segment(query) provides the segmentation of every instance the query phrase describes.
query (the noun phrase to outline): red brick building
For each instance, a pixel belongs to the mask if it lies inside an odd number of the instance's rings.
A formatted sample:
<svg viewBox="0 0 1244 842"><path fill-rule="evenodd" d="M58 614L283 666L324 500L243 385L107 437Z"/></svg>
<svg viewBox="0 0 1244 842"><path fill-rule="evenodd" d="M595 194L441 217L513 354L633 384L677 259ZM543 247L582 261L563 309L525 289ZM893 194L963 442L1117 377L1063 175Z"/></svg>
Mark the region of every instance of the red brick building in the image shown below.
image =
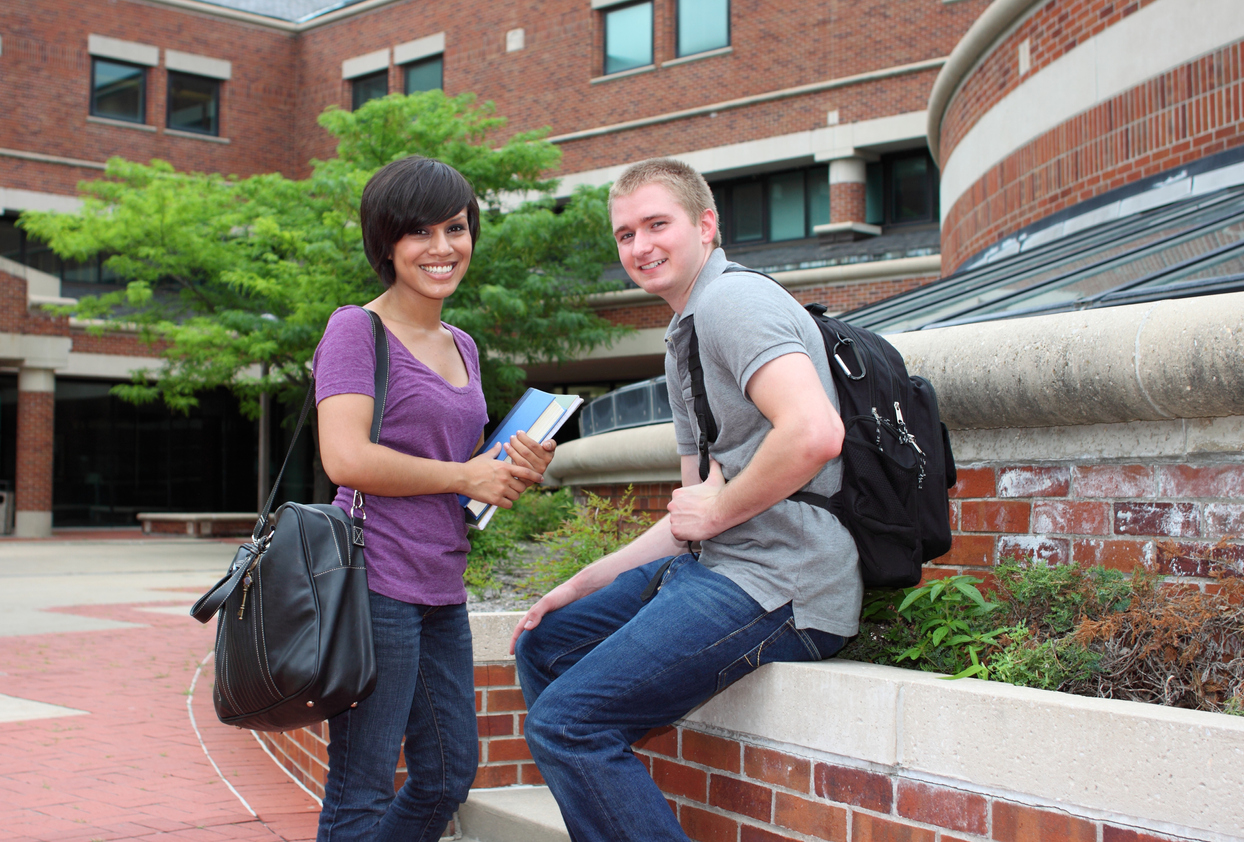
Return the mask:
<svg viewBox="0 0 1244 842"><path fill-rule="evenodd" d="M12 224L23 210L73 210L77 182L99 177L107 158L166 159L179 169L245 175L270 171L303 177L312 158L332 156L333 141L315 119L330 104L345 108L383 93L442 86L449 95L472 91L495 104L514 132L547 126L563 153L561 192L583 183L606 183L632 160L676 154L705 172L717 193L731 256L781 276L797 293L844 310L939 277L937 178L925 141L928 94L947 55L986 5L986 0L828 3L745 0L549 0L459 7L393 0L332 4L324 0L57 0L0 6L0 210L0 282L6 291L0 393L0 478L15 492L19 534L47 534L54 519L58 525L131 522L135 510L248 508L251 491L236 502L227 489L254 487L245 477L254 435L223 396L211 420L136 414L107 397L107 387L154 360L149 349L127 336L92 337L76 322L39 316L38 304L108 289L109 273L97 264L67 264ZM641 328L629 341L559 370L531 371L533 381L600 389L659 372L664 304L632 290L596 302L614 321ZM223 474L205 474L194 465L227 463ZM157 468L154 480L134 468L134 461Z"/></svg>

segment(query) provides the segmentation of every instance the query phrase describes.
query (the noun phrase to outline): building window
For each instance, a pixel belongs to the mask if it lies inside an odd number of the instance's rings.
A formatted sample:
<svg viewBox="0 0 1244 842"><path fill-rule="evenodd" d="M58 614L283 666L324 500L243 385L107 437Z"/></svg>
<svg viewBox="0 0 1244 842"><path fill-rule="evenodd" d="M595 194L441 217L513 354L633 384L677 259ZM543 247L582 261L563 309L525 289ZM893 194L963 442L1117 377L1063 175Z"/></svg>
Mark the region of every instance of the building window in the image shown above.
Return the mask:
<svg viewBox="0 0 1244 842"><path fill-rule="evenodd" d="M407 94L438 89L443 89L443 55L436 55L404 65L403 69L404 77L404 92Z"/></svg>
<svg viewBox="0 0 1244 842"><path fill-rule="evenodd" d="M357 77L352 80L352 110L356 110L368 101L388 95L388 69L371 74Z"/></svg>
<svg viewBox="0 0 1244 842"><path fill-rule="evenodd" d="M653 2L643 2L604 11L605 45L604 72L607 75L653 64Z"/></svg>
<svg viewBox="0 0 1244 842"><path fill-rule="evenodd" d="M219 135L219 114L220 80L176 72L168 72L168 94L167 127L172 129L211 135Z"/></svg>
<svg viewBox="0 0 1244 842"><path fill-rule="evenodd" d="M813 236L815 226L829 222L829 196L828 169L825 165L711 184L718 208L723 243L740 245L800 239Z"/></svg>
<svg viewBox="0 0 1244 842"><path fill-rule="evenodd" d="M59 278L65 283L113 284L119 282L114 272L103 264L105 259L98 256L89 258L86 262L67 261L59 257L46 245L29 237L24 230L16 226L17 217L13 215L0 216L0 256Z"/></svg>
<svg viewBox="0 0 1244 842"><path fill-rule="evenodd" d="M92 84L90 104L90 113L95 116L144 124L146 113L146 67L97 58L92 58Z"/></svg>
<svg viewBox="0 0 1244 842"><path fill-rule="evenodd" d="M927 151L922 149L883 156L880 161L869 164L867 168L866 223L888 226L937 223L940 214L938 171Z"/></svg>
<svg viewBox="0 0 1244 842"><path fill-rule="evenodd" d="M677 53L680 57L730 46L729 14L730 10L729 0L678 0L677 11Z"/></svg>

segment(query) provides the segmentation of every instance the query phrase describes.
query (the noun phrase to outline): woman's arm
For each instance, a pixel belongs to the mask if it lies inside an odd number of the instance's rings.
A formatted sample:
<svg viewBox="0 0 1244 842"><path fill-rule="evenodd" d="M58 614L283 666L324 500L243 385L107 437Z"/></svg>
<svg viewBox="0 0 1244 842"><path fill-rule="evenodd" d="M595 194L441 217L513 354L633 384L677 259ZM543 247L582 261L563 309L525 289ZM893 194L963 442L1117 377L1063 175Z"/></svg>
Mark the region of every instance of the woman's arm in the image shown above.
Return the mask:
<svg viewBox="0 0 1244 842"><path fill-rule="evenodd" d="M511 509L512 502L529 484L542 482L543 475L530 467L496 459L500 447L477 455L465 463L447 462L406 455L369 441L374 401L367 395L346 393L325 398L318 404L321 461L328 476L334 483L369 494L393 497L459 492L475 500Z"/></svg>

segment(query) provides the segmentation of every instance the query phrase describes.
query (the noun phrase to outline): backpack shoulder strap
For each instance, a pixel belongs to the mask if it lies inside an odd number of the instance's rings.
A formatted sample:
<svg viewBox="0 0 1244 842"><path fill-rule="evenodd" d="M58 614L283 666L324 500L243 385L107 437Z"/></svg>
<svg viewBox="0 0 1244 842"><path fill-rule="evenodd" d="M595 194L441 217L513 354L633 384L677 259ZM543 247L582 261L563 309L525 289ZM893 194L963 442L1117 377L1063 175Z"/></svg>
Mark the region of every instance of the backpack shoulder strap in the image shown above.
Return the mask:
<svg viewBox="0 0 1244 842"><path fill-rule="evenodd" d="M690 333L688 351L688 370L690 376L694 410L699 430L697 444L699 452L699 472L701 481L707 480L709 472L709 458L708 445L718 438L718 430L707 397L697 335L693 315L687 317Z"/></svg>

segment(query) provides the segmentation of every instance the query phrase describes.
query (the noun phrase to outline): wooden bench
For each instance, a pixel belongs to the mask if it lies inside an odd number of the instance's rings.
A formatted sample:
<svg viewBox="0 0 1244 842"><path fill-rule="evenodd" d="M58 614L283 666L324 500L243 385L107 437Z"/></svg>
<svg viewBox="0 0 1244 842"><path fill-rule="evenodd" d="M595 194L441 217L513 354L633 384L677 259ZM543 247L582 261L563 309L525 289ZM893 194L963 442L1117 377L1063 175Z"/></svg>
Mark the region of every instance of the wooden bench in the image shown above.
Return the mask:
<svg viewBox="0 0 1244 842"><path fill-rule="evenodd" d="M142 525L143 534L182 534L195 537L250 536L255 525L258 514L243 512L209 513L179 513L158 512L154 513L140 513L135 516Z"/></svg>

